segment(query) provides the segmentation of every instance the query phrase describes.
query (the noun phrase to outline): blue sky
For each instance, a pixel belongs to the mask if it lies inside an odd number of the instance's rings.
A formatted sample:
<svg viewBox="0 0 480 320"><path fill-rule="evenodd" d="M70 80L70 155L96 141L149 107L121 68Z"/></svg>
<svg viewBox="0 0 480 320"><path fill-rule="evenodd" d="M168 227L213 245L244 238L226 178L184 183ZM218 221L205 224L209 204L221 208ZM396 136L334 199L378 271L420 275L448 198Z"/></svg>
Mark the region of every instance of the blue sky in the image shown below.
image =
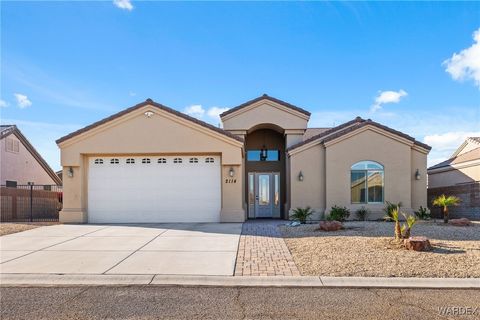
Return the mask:
<svg viewBox="0 0 480 320"><path fill-rule="evenodd" d="M342 3L338 2L250 2L246 3L216 2L139 2L123 0L116 4L110 1L92 2L1 2L1 122L16 124L55 170L60 168L59 151L54 140L74 130L149 98L217 125L219 112L266 93L312 111L310 127L327 127L347 121L358 115L376 120L434 146L428 160L431 165L448 157L467 135L480 135L480 30L480 2L399 3L381 2Z"/></svg>

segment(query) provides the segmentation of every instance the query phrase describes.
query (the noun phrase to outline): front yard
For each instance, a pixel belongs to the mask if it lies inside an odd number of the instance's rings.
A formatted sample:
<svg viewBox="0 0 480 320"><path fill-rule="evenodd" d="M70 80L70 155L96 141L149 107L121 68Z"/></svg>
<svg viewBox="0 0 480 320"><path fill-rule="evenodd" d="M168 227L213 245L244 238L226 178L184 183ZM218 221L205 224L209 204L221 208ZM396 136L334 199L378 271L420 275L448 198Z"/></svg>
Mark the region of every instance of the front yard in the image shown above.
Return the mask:
<svg viewBox="0 0 480 320"><path fill-rule="evenodd" d="M355 222L344 222L344 230L329 232L318 231L318 224L303 225L296 227L279 226L280 230L298 268L303 276L355 276L378 277L480 277L480 223L476 222L473 226L465 227L457 227L449 225L445 225L441 222L425 221L418 222L413 228L412 236L428 236L433 247L433 251L425 252L409 251L398 245L393 239L394 224L389 222Z"/></svg>
<svg viewBox="0 0 480 320"><path fill-rule="evenodd" d="M47 225L58 224L58 222L1 222L0 225L0 236L16 233L36 228Z"/></svg>

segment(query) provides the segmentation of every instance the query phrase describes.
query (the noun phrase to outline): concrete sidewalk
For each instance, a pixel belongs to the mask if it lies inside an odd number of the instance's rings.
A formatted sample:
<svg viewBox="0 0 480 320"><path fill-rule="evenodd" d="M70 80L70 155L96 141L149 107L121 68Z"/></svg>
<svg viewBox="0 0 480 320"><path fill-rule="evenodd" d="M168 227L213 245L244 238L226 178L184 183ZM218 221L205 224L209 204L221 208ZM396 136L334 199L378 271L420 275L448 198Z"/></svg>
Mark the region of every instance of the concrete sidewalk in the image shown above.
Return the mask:
<svg viewBox="0 0 480 320"><path fill-rule="evenodd" d="M79 275L35 274L0 274L0 286L57 286L86 285L90 286L103 285L155 285L178 286L205 286L228 287L302 287L351 288L431 288L460 289L480 289L480 278L383 278L361 277L321 277L299 276L284 276L274 277L270 276L248 277L218 276L139 275L93 275L89 274Z"/></svg>

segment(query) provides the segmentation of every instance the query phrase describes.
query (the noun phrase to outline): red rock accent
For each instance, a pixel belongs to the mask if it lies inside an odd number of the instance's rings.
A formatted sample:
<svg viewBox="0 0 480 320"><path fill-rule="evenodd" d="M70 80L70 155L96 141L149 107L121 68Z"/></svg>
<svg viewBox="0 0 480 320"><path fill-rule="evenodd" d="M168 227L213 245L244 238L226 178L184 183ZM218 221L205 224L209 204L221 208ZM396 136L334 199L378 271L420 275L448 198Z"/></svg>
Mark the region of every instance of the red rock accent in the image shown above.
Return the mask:
<svg viewBox="0 0 480 320"><path fill-rule="evenodd" d="M451 225L458 226L469 226L471 225L471 221L469 219L465 218L462 218L458 219L450 219L449 222Z"/></svg>
<svg viewBox="0 0 480 320"><path fill-rule="evenodd" d="M415 236L404 240L404 245L407 250L422 251L427 251L432 250L432 247L429 241L426 237L419 236Z"/></svg>
<svg viewBox="0 0 480 320"><path fill-rule="evenodd" d="M321 221L319 224L319 229L323 231L337 231L344 228L341 222L337 221Z"/></svg>

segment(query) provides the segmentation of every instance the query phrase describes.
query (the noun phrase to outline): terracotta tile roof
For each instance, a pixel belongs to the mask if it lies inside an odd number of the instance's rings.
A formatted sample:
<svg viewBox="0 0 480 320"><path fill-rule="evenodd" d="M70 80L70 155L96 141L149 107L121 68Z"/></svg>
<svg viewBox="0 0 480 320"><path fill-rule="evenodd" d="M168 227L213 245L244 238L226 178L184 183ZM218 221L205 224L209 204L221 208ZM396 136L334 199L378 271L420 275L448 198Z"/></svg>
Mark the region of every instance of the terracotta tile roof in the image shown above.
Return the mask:
<svg viewBox="0 0 480 320"><path fill-rule="evenodd" d="M423 143L418 141L414 138L408 135L376 122L369 119L365 120L360 117L358 117L350 121L328 130L302 142L295 145L289 148L288 151L292 150L315 140L322 139L322 143L335 139L344 135L348 133L356 130L368 125L371 125L396 135L411 141L415 144L428 150L431 150L431 147Z"/></svg>
<svg viewBox="0 0 480 320"><path fill-rule="evenodd" d="M303 140L306 140L312 137L322 133L332 128L307 128L303 136Z"/></svg>
<svg viewBox="0 0 480 320"><path fill-rule="evenodd" d="M33 146L28 140L15 125L0 125L0 139L5 138L11 134L15 134L15 135L22 143L25 147L30 153L38 162L50 177L55 181L57 185L63 185L61 180L52 169L44 159Z"/></svg>
<svg viewBox="0 0 480 320"><path fill-rule="evenodd" d="M309 116L311 115L311 113L301 108L281 100L267 95L268 94L263 94L263 95L254 99L248 101L240 105L230 109L220 114L220 117L223 117L236 111L262 100L268 100L274 102L291 109Z"/></svg>
<svg viewBox="0 0 480 320"><path fill-rule="evenodd" d="M468 138L480 144L480 137L470 137Z"/></svg>
<svg viewBox="0 0 480 320"><path fill-rule="evenodd" d="M448 167L452 165L480 159L480 147L464 153L456 156L456 157L446 160L433 166L428 168L428 170L436 169L446 167Z"/></svg>
<svg viewBox="0 0 480 320"><path fill-rule="evenodd" d="M146 99L145 101L126 109L92 124L71 133L63 137L59 138L56 142L58 144L90 130L101 125L120 117L145 106L149 105L172 114L179 117L202 126L206 128L241 142L245 141L243 139L229 132L200 120L190 116L156 102L151 99Z"/></svg>

